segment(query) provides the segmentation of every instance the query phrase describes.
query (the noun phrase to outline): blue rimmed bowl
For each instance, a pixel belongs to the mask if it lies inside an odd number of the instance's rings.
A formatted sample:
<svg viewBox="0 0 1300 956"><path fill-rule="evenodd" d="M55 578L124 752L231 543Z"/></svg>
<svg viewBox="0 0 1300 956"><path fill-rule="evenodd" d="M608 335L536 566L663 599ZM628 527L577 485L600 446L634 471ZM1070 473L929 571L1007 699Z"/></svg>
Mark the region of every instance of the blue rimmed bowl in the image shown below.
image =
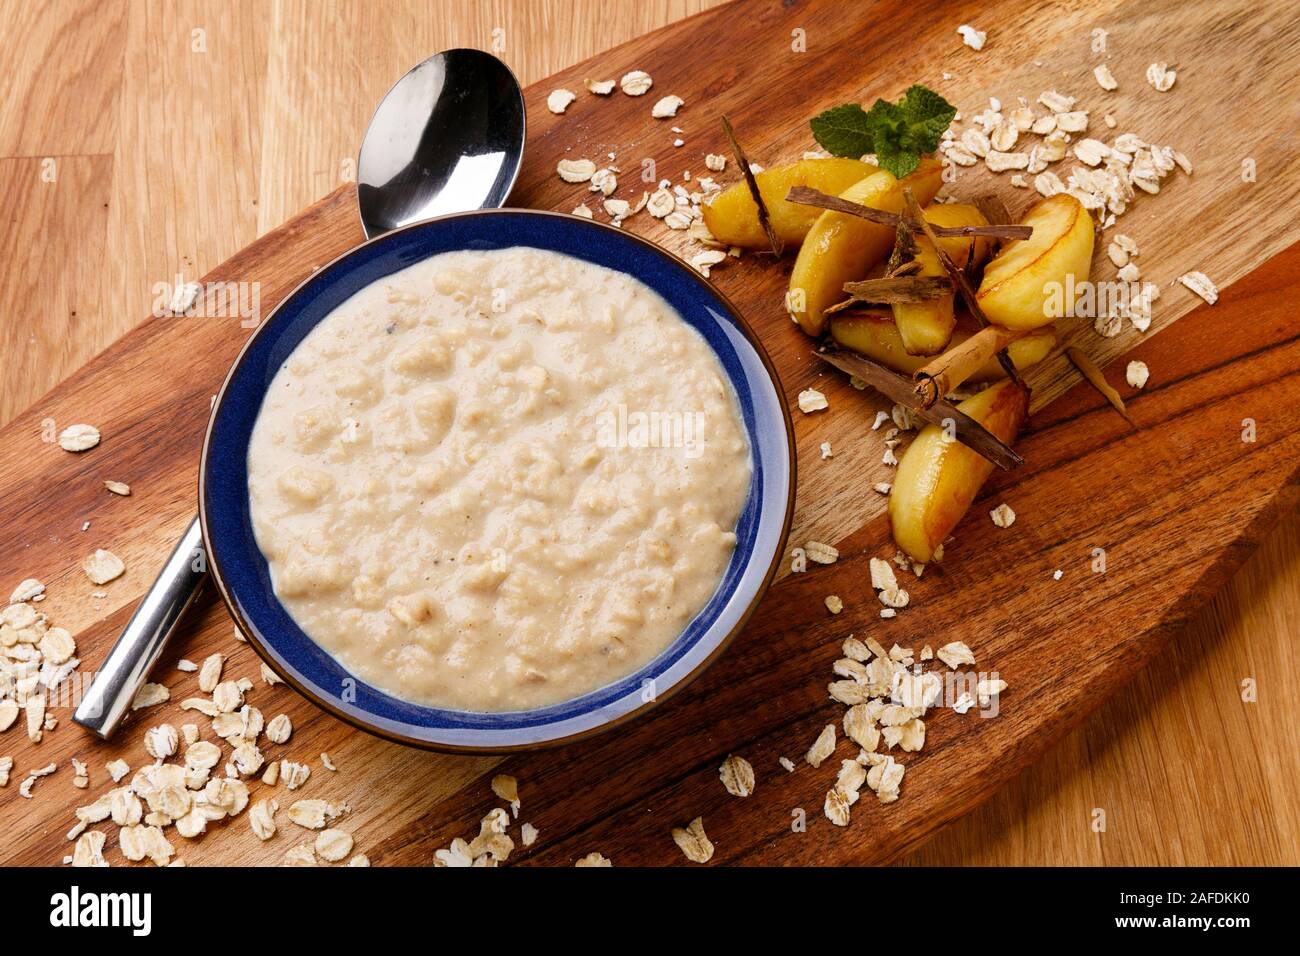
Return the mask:
<svg viewBox="0 0 1300 956"><path fill-rule="evenodd" d="M286 682L326 711L366 731L404 744L447 751L498 753L569 742L612 727L645 712L687 684L717 658L753 612L780 562L793 513L795 456L789 412L769 357L738 311L694 270L654 244L609 226L562 214L523 210L486 210L438 218L399 229L356 247L312 275L268 316L240 353L216 400L203 450L199 486L200 515L213 578L240 629L259 654ZM304 633L275 596L268 566L253 533L248 492L247 454L251 433L270 382L297 346L329 313L361 289L426 258L448 251L503 249L524 245L562 253L632 275L659 293L711 345L737 395L751 449L753 476L736 530L738 543L715 594L671 645L632 675L574 699L539 709L481 713L434 708L399 699L358 679Z"/></svg>

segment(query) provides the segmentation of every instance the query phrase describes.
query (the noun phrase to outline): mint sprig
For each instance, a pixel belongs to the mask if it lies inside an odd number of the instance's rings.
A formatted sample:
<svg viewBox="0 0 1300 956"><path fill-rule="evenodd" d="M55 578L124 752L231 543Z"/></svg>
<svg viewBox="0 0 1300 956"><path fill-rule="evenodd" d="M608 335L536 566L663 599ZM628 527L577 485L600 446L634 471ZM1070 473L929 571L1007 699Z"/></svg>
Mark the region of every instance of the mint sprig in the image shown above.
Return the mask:
<svg viewBox="0 0 1300 956"><path fill-rule="evenodd" d="M874 152L880 165L899 179L915 170L922 156L935 151L943 134L955 117L956 109L941 96L918 83L909 88L896 104L879 98L868 112L854 102L829 109L810 120L815 141L831 155L854 158Z"/></svg>

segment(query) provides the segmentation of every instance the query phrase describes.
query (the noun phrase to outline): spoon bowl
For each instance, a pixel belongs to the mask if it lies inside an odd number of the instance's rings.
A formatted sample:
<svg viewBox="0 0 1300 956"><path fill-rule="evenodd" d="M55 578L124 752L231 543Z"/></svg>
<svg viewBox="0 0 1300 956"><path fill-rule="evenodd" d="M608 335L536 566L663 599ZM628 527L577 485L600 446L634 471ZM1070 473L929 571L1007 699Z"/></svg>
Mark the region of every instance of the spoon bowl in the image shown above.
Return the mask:
<svg viewBox="0 0 1300 956"><path fill-rule="evenodd" d="M524 147L526 120L522 91L510 68L492 55L474 49L453 49L431 56L404 75L384 97L371 120L358 157L358 200L360 217L368 239L414 222L454 212L503 206L517 177Z"/></svg>

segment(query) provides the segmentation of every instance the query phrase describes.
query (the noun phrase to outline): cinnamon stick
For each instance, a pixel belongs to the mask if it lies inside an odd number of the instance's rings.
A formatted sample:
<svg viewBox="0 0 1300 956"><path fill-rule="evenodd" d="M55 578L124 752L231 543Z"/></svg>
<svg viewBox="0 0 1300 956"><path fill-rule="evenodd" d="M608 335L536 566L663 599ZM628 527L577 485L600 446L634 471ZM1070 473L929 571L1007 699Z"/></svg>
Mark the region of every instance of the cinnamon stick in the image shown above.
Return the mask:
<svg viewBox="0 0 1300 956"><path fill-rule="evenodd" d="M961 385L991 358L1001 352L1011 342L1025 335L1028 331L1014 331L995 325L988 325L958 345L937 357L914 373L914 391L923 405L931 406Z"/></svg>
<svg viewBox="0 0 1300 956"><path fill-rule="evenodd" d="M817 357L839 369L864 381L888 398L909 408L921 419L942 428L951 422L956 439L1002 469L1009 470L1024 463L1023 458L979 423L963 413L950 403L942 399L925 407L919 402L910 382L907 378L858 354L840 350L814 352Z"/></svg>
<svg viewBox="0 0 1300 956"><path fill-rule="evenodd" d="M807 186L793 186L786 196L787 201L799 204L810 205L859 217L879 224L896 227L902 222L914 232L921 227L916 218L910 215L906 217L829 195ZM983 226L963 226L945 227L931 226L931 231L936 235L946 237L991 237L1001 239L1028 239L1032 234L1032 227L1021 225L992 224Z"/></svg>
<svg viewBox="0 0 1300 956"><path fill-rule="evenodd" d="M773 254L779 258L782 253L784 245L771 223L769 214L746 155L740 145L726 116L722 114L721 122L736 161L740 168L747 184L750 193L757 207L759 222L768 238Z"/></svg>
<svg viewBox="0 0 1300 956"><path fill-rule="evenodd" d="M1126 409L1123 399L1115 388L1108 383L1100 369L1096 365L1088 356L1076 347L1070 345L1065 351L1071 362L1094 388L1103 395L1111 405L1130 425L1134 424Z"/></svg>
<svg viewBox="0 0 1300 956"><path fill-rule="evenodd" d="M844 283L843 290L858 301L879 304L908 303L940 298L953 293L953 283L946 277L932 276L906 275L849 282Z"/></svg>

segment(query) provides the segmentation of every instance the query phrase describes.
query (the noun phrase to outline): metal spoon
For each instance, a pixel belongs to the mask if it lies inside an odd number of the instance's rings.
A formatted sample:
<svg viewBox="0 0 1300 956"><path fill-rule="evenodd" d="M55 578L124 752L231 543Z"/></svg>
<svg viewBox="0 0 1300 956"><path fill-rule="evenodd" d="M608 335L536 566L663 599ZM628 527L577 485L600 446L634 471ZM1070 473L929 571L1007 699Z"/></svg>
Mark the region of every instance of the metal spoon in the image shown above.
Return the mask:
<svg viewBox="0 0 1300 956"><path fill-rule="evenodd" d="M515 182L522 159L526 122L522 90L510 69L493 55L473 49L453 49L434 55L405 74L384 97L369 124L358 158L358 207L364 231L369 240L399 227L443 214L503 206ZM107 740L126 716L139 689L207 575L199 518L195 517L83 695L73 721Z"/></svg>

